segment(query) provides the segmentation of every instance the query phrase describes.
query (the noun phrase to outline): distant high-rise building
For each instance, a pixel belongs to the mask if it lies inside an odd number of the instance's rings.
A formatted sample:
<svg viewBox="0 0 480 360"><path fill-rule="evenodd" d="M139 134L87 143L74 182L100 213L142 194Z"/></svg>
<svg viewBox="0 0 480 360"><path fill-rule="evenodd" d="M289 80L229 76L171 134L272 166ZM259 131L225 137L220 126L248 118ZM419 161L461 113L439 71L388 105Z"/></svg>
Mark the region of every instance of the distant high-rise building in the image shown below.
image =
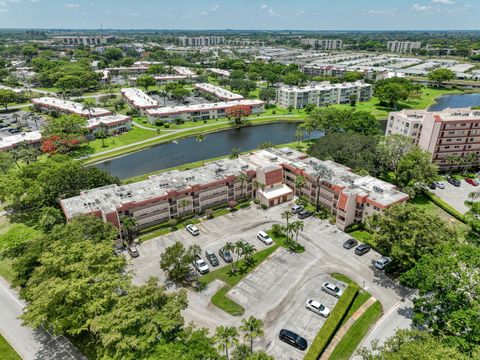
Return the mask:
<svg viewBox="0 0 480 360"><path fill-rule="evenodd" d="M56 36L52 38L59 41L64 45L74 46L81 45L89 46L92 45L103 45L115 42L115 36L105 36L95 35L93 36Z"/></svg>
<svg viewBox="0 0 480 360"><path fill-rule="evenodd" d="M179 37L179 43L181 46L188 47L203 47L210 46L223 45L225 42L225 38L222 36L199 36L193 37L181 36L183 37Z"/></svg>
<svg viewBox="0 0 480 360"><path fill-rule="evenodd" d="M412 52L412 50L421 48L421 42L419 41L414 42L410 41L389 41L387 44L387 48L389 52L404 53L408 52Z"/></svg>
<svg viewBox="0 0 480 360"><path fill-rule="evenodd" d="M343 41L339 39L322 39L304 38L306 39L301 39L301 43L305 45L309 45L313 47L312 48L316 49L333 50L337 50L342 49L343 45Z"/></svg>

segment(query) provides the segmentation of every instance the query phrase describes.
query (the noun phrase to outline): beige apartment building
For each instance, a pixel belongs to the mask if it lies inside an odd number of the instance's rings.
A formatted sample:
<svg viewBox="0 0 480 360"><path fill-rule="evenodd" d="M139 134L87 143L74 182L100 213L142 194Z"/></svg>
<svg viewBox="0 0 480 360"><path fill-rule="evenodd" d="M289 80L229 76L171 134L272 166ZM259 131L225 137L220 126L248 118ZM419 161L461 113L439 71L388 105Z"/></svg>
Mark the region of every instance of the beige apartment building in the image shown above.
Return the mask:
<svg viewBox="0 0 480 360"><path fill-rule="evenodd" d="M121 216L130 216L136 218L139 228L145 228L188 213L202 213L208 208L247 198L254 198L268 208L291 200L295 193L304 195L312 204L317 202L331 211L336 217L337 226L342 229L351 224L361 222L368 216L408 199L408 195L396 190L395 186L369 176L360 176L351 172L348 168L330 161L322 161L289 148L261 150L244 155L236 159L224 159L208 163L199 168L185 171L174 170L151 176L147 180L120 186L114 184L95 189L84 191L78 196L61 200L61 205L67 220L82 214L91 214L97 216L119 228ZM295 188L295 179L298 175L305 177L305 184L300 188Z"/></svg>
<svg viewBox="0 0 480 360"><path fill-rule="evenodd" d="M474 110L468 109L447 109L443 111L435 112L431 112L424 110L405 110L390 113L387 124L386 135L395 134L402 134L411 137L414 143L424 150L429 151L432 155L432 159L439 167L444 168L455 167L459 164L453 164L449 162L450 155L454 155L466 159L472 158L470 154L476 154L478 158L476 162L478 165L480 158L480 110Z"/></svg>
<svg viewBox="0 0 480 360"><path fill-rule="evenodd" d="M404 53L411 52L416 49L420 49L421 47L421 42L419 41L411 42L413 41L389 41L387 44L387 49L389 52Z"/></svg>

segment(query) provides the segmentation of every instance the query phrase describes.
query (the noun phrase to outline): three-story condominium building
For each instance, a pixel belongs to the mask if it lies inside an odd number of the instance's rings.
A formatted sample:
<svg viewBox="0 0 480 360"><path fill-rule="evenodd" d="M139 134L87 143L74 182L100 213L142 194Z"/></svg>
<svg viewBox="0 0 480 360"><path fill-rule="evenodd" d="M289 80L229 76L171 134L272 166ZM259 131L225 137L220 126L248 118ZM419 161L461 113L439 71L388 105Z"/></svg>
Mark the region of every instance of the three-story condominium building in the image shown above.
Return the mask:
<svg viewBox="0 0 480 360"><path fill-rule="evenodd" d="M304 196L312 203L326 207L336 218L338 227L342 229L351 224L361 222L368 216L408 199L408 195L396 190L395 186L372 177L354 174L347 168L331 161L321 161L289 148L261 150L244 155L236 159L224 159L208 163L199 168L185 171L174 170L151 176L147 180L120 186L110 185L95 189L83 191L79 196L61 200L61 206L68 220L78 215L89 214L97 216L119 228L121 216L135 217L140 228L148 227L188 213L202 213L208 208L246 198L257 198L261 204L270 207L291 200L295 192ZM295 188L295 179L300 175L306 180L301 188Z"/></svg>
<svg viewBox="0 0 480 360"><path fill-rule="evenodd" d="M442 111L412 110L405 110L390 113L388 120L386 131L386 135L397 134L401 134L411 137L413 142L421 148L431 153L433 161L442 168L456 167L461 164L451 162L455 159L461 159L462 165L466 165L465 161L470 161L469 165L478 165L480 162L480 110L474 110L468 109L447 109Z"/></svg>
<svg viewBox="0 0 480 360"><path fill-rule="evenodd" d="M284 108L292 108L299 109L311 104L318 106L324 106L332 104L336 104L349 103L352 95L355 96L357 102L369 101L372 96L373 90L371 85L360 81L351 83L331 84L328 81L320 84L302 87L290 86L282 87L277 90L277 104Z"/></svg>

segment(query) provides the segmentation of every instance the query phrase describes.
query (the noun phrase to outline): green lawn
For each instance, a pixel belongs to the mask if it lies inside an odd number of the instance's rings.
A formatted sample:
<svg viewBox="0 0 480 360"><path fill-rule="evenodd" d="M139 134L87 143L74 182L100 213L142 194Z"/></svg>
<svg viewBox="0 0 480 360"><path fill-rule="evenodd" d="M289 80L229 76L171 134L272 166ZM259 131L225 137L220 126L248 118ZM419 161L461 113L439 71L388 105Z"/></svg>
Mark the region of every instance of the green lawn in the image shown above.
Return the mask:
<svg viewBox="0 0 480 360"><path fill-rule="evenodd" d="M0 358L3 360L21 360L21 358L10 345L0 334Z"/></svg>
<svg viewBox="0 0 480 360"><path fill-rule="evenodd" d="M381 316L382 312L381 302L377 301L372 305L371 305L363 315L355 322L335 348L330 358L332 360L348 360L352 355L369 330Z"/></svg>
<svg viewBox="0 0 480 360"><path fill-rule="evenodd" d="M357 240L363 243L369 243L370 239L370 235L367 231L363 230L356 230L348 234Z"/></svg>

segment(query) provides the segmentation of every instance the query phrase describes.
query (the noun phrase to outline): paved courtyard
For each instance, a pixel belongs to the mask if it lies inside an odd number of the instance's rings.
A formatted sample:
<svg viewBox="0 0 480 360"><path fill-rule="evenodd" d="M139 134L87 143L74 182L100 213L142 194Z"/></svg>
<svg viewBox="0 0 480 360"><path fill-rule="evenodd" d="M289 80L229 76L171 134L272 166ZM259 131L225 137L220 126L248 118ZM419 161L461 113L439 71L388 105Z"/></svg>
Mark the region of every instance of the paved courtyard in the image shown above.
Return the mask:
<svg viewBox="0 0 480 360"><path fill-rule="evenodd" d="M305 219L305 227L298 240L305 248L305 253L295 254L280 248L228 292L228 296L245 308L244 317L233 317L211 304L210 300L212 295L224 285L219 281L214 281L202 292L188 291L189 307L183 312L186 322L192 321L198 325L209 329L212 334L219 325L240 326L242 318L252 315L263 320L265 325L265 337L256 343L256 347L265 349L277 359L301 359L306 354L278 340L279 329L285 328L295 331L307 339L309 345L325 321L322 317L306 309L305 304L307 299L312 298L321 302L332 310L336 302L335 298L321 291L321 284L326 281L332 281L344 287L345 285L329 276L334 272L343 273L365 288L381 302L385 311L395 306L406 293L405 289L401 288L373 266L373 261L381 256L372 251L360 257L354 254L353 250L344 250L342 244L349 236L325 222L314 218ZM184 242L186 246L196 243L201 246L202 250L211 249L216 252L228 241L233 242L243 239L251 243L259 250L266 246L255 238L258 231L270 229L274 223L284 223L280 216L283 211L290 208L291 204L285 204L263 211L256 206L210 220L199 224L200 236L193 237L183 229L148 241L139 246L140 257L131 260L131 268L134 272L134 282L140 284L146 281L149 276L165 277L159 266L160 255L166 247L178 240Z"/></svg>
<svg viewBox="0 0 480 360"><path fill-rule="evenodd" d="M468 200L468 196L471 192L475 191L480 190L480 187L475 187L462 180L460 187L456 187L452 185L446 181L442 181L445 185L445 189L441 189L429 190L433 193L439 197L450 205L457 210L464 214L469 210L469 206L465 205L465 201Z"/></svg>

